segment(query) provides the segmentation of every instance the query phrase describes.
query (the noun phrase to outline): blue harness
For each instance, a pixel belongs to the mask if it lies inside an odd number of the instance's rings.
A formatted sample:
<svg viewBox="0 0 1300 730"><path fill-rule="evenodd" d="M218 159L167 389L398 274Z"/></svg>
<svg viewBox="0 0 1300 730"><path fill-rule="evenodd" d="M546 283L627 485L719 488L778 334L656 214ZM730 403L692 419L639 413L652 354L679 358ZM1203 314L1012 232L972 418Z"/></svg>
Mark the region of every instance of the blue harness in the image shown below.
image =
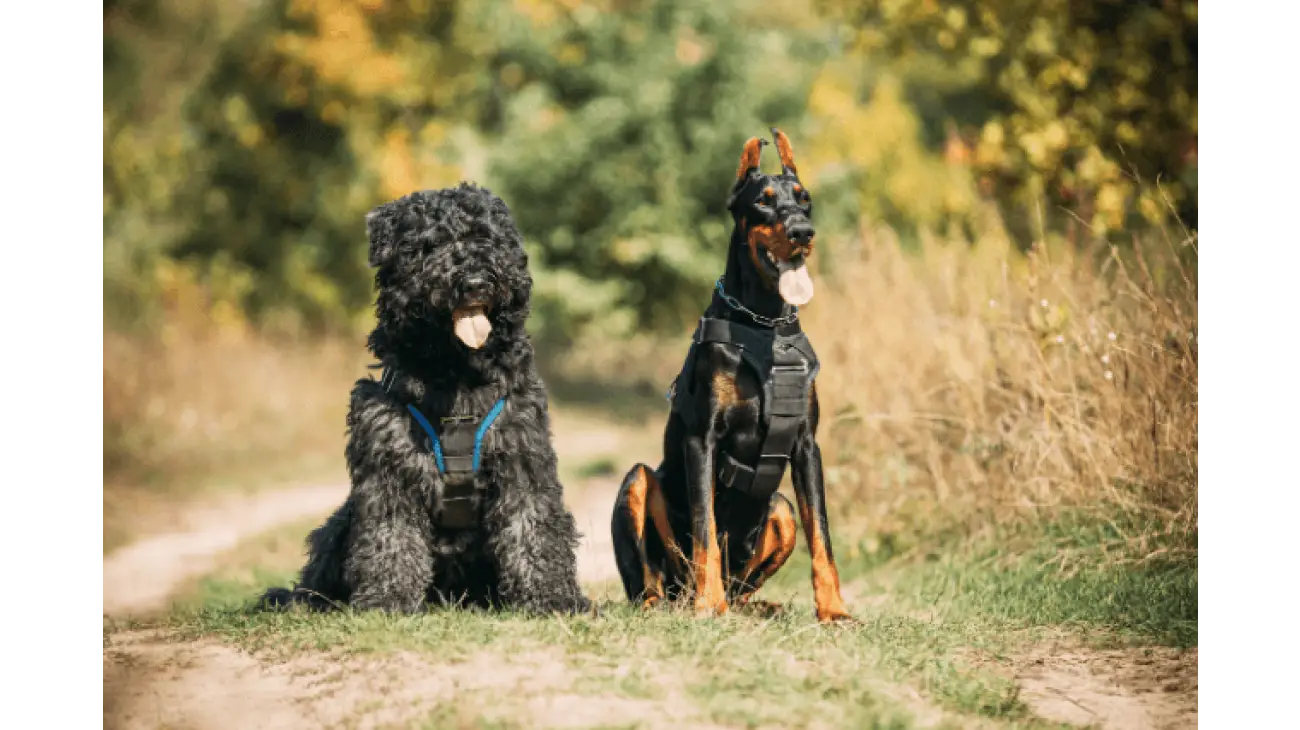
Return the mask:
<svg viewBox="0 0 1300 730"><path fill-rule="evenodd" d="M444 479L440 525L452 529L463 529L478 526L478 499L475 476L480 469L483 441L487 432L505 408L505 397L495 403L483 420L474 427L474 418L467 416L442 418L443 433L441 437L428 420L414 405L408 404L407 408L429 438L436 466Z"/></svg>
<svg viewBox="0 0 1300 730"><path fill-rule="evenodd" d="M481 460L481 446L486 433L493 423L503 410L505 405L505 397L496 402L474 432L472 459L469 471L477 474ZM437 466L440 472L447 474L447 465L443 453L441 440L424 415L413 405L408 404L407 408L429 437ZM450 417L442 419L443 423L458 423L469 420L471 417Z"/></svg>

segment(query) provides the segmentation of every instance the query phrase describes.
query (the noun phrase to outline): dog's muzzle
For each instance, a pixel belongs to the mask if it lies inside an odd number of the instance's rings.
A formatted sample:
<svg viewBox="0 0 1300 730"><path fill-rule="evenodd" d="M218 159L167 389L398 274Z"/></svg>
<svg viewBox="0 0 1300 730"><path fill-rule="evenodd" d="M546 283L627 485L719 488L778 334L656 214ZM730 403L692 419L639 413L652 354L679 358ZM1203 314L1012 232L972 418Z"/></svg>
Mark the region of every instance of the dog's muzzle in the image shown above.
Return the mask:
<svg viewBox="0 0 1300 730"><path fill-rule="evenodd" d="M795 306L803 306L813 297L814 287L802 257L800 257L797 264L789 261L778 262L778 292L784 301ZM800 216L788 219L784 226L787 238L792 243L795 250L800 251L807 248L815 235L815 230L806 217Z"/></svg>
<svg viewBox="0 0 1300 730"><path fill-rule="evenodd" d="M797 218L787 219L784 225L788 239L798 248L806 247L812 240L815 235L815 231L810 221L801 216Z"/></svg>
<svg viewBox="0 0 1300 730"><path fill-rule="evenodd" d="M473 278L465 281L460 288L460 306L456 307L452 314L454 334L470 349L479 349L486 343L492 328L487 316L489 306L491 287L489 282L480 278Z"/></svg>

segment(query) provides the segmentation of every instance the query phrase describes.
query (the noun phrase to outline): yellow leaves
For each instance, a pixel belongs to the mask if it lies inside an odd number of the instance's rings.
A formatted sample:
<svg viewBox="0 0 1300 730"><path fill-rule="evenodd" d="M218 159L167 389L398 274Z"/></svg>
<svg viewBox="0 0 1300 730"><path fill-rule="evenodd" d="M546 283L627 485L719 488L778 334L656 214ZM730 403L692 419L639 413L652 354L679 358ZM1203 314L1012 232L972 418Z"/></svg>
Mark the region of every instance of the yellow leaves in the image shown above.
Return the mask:
<svg viewBox="0 0 1300 730"><path fill-rule="evenodd" d="M1039 169L1045 169L1049 163L1049 149L1041 132L1032 131L1020 134L1017 138L1017 143L1033 166Z"/></svg>
<svg viewBox="0 0 1300 730"><path fill-rule="evenodd" d="M948 8L945 14L945 21L952 30L960 32L965 29L967 17L965 9L960 7L953 6Z"/></svg>
<svg viewBox="0 0 1300 730"><path fill-rule="evenodd" d="M385 198L390 199L405 195L417 189L417 181L409 143L409 134L405 129L397 128L387 132L382 145L379 171L381 183Z"/></svg>
<svg viewBox="0 0 1300 730"><path fill-rule="evenodd" d="M407 81L407 71L397 57L380 49L365 14L382 9L384 3L371 0L293 0L290 13L306 21L314 21L316 34L287 33L276 39L275 47L278 52L311 68L322 82L341 87L361 96L377 96Z"/></svg>
<svg viewBox="0 0 1300 730"><path fill-rule="evenodd" d="M1043 136L1044 142L1050 150L1059 153L1065 149L1069 141L1065 126L1060 120L1053 120L1043 129Z"/></svg>
<svg viewBox="0 0 1300 730"><path fill-rule="evenodd" d="M237 132L237 137L241 145L248 148L255 148L265 140L265 136L260 126L253 124L249 124L240 127Z"/></svg>
<svg viewBox="0 0 1300 730"><path fill-rule="evenodd" d="M1121 182L1111 182L1100 185L1095 199L1096 213L1092 222L1094 228L1101 232L1120 228L1123 222L1123 216L1125 204L1130 186Z"/></svg>
<svg viewBox="0 0 1300 730"><path fill-rule="evenodd" d="M504 65L499 72L500 79L503 85L510 89L516 89L523 83L524 77L524 73L522 68L517 62L511 62Z"/></svg>
<svg viewBox="0 0 1300 730"><path fill-rule="evenodd" d="M997 36L981 36L972 39L969 43L969 50L976 56L982 58L990 58L998 54L1002 48L1002 42Z"/></svg>
<svg viewBox="0 0 1300 730"><path fill-rule="evenodd" d="M1141 135L1131 122L1124 120L1115 126L1115 134L1117 139L1122 143L1130 145L1137 143Z"/></svg>
<svg viewBox="0 0 1300 730"><path fill-rule="evenodd" d="M283 96L285 103L292 107L302 107L306 105L309 99L309 92L306 86L300 83L284 87Z"/></svg>
<svg viewBox="0 0 1300 730"><path fill-rule="evenodd" d="M448 129L445 124L436 121L425 124L414 136L406 127L398 126L386 130L377 142L370 143L376 148L371 152L367 150L371 145L359 144L360 156L373 159L373 170L379 181L380 193L386 199L400 197L415 190L440 187L453 184L460 178L461 170L457 165L443 161L439 155L448 141Z"/></svg>
<svg viewBox="0 0 1300 730"><path fill-rule="evenodd" d="M920 122L904 97L901 84L891 76L880 79L867 105L857 102L858 75L854 66L829 64L817 76L810 91L808 108L814 133L807 135L805 161L800 170L809 185L815 185L819 175L831 171L857 175L859 199L865 214L878 215L897 210L914 222L928 225L937 223L946 215L968 211L974 202L969 172L963 167L950 167L926 150L920 139Z"/></svg>
<svg viewBox="0 0 1300 730"><path fill-rule="evenodd" d="M527 19L534 26L539 27L552 25L567 16L583 19L591 18L594 14L609 11L608 2L587 0L513 0L512 7L517 14Z"/></svg>
<svg viewBox="0 0 1300 730"><path fill-rule="evenodd" d="M337 125L341 123L343 119L346 109L339 100L335 99L326 103L321 111L321 119L327 123L333 125Z"/></svg>
<svg viewBox="0 0 1300 730"><path fill-rule="evenodd" d="M655 256L656 246L655 242L645 236L636 236L634 237L625 237L614 240L611 245L610 252L611 257L614 261L624 264L634 264L643 262Z"/></svg>
<svg viewBox="0 0 1300 730"><path fill-rule="evenodd" d="M583 45L576 43L565 43L559 49L556 54L556 58L559 63L564 66L580 66L586 59L586 50Z"/></svg>
<svg viewBox="0 0 1300 730"><path fill-rule="evenodd" d="M1057 33L1050 20L1042 16L1031 19L1031 29L1024 41L1025 50L1032 54L1050 56L1057 54Z"/></svg>
<svg viewBox="0 0 1300 730"><path fill-rule="evenodd" d="M1164 217L1164 210L1160 202L1158 202L1154 196L1149 193L1145 193L1140 196L1138 206L1139 211L1146 220L1155 223L1162 221Z"/></svg>
<svg viewBox="0 0 1300 730"><path fill-rule="evenodd" d="M682 28L678 34L675 51L675 56L679 64L688 67L694 66L713 55L715 49L697 34L694 29L688 26Z"/></svg>
<svg viewBox="0 0 1300 730"><path fill-rule="evenodd" d="M256 121L247 101L241 96L235 95L226 99L222 106L223 117L242 146L253 149L265 140L265 134Z"/></svg>
<svg viewBox="0 0 1300 730"><path fill-rule="evenodd" d="M1093 185L1105 181L1118 179L1120 170L1117 164L1104 156L1096 145L1089 145L1075 170L1082 183Z"/></svg>

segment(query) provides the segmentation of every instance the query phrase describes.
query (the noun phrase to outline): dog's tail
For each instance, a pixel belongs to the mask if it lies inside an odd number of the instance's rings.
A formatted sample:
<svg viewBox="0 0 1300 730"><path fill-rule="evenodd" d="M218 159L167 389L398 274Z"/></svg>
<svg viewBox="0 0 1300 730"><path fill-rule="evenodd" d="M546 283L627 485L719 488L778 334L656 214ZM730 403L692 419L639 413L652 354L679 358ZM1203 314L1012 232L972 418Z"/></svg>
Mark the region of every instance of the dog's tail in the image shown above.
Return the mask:
<svg viewBox="0 0 1300 730"><path fill-rule="evenodd" d="M308 560L301 572L299 582L292 588L275 587L265 591L258 603L259 607L268 610L284 609L296 605L304 605L314 610L330 610L348 602L350 591L343 577L343 569L354 512L353 502L349 498L325 523L311 532L307 538Z"/></svg>

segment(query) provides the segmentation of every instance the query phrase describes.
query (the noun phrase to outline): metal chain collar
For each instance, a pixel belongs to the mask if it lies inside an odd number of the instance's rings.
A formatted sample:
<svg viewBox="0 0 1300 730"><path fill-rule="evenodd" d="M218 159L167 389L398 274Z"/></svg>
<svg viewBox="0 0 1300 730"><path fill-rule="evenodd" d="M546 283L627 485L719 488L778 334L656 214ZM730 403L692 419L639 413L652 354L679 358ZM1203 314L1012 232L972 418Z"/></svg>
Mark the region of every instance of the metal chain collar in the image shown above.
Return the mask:
<svg viewBox="0 0 1300 730"><path fill-rule="evenodd" d="M723 288L723 277L719 277L715 285L716 291L726 304L733 309L744 313L751 317L758 324L769 327L791 325L798 321L798 307L792 305L792 310L789 314L774 318L767 317L754 312L746 307L736 299L725 292Z"/></svg>

